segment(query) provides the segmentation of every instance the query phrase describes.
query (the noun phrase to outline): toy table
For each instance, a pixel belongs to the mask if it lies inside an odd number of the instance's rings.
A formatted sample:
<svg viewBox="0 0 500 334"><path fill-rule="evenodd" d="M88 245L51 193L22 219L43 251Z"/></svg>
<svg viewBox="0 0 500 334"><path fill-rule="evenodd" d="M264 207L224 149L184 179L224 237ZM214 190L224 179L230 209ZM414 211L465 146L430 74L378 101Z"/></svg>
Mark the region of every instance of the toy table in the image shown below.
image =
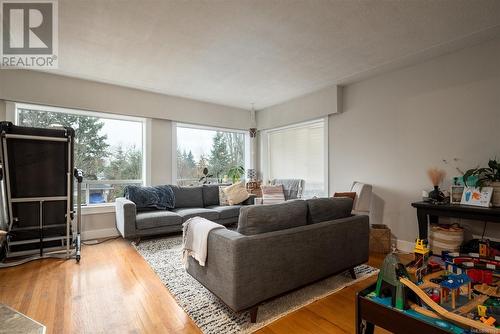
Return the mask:
<svg viewBox="0 0 500 334"><path fill-rule="evenodd" d="M400 311L366 296L376 290L376 283L357 293L356 302L356 334L373 334L374 330L374 326L378 326L394 333L417 334L433 334L456 333L457 328L448 322L441 320L437 321L430 318L422 317L409 311ZM455 331L451 328L445 328L449 326L455 327Z"/></svg>

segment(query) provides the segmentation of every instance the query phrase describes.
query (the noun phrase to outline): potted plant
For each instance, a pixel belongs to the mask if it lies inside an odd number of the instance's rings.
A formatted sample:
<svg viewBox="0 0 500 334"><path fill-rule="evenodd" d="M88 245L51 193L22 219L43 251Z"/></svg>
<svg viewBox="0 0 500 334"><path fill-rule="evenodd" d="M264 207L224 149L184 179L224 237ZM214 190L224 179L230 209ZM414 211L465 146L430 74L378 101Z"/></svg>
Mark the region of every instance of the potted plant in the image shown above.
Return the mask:
<svg viewBox="0 0 500 334"><path fill-rule="evenodd" d="M245 170L243 166L234 166L230 168L228 172L228 176L232 179L233 184L239 181L244 173Z"/></svg>
<svg viewBox="0 0 500 334"><path fill-rule="evenodd" d="M493 193L491 201L492 205L498 207L500 206L500 163L495 159L493 160L489 160L488 167L484 168L479 168L471 169L465 172L463 179L466 186L468 186L467 183L468 178L472 176L476 176L477 180L474 186L477 187L481 187L488 186L493 188Z"/></svg>
<svg viewBox="0 0 500 334"><path fill-rule="evenodd" d="M208 168L204 167L202 172L203 176L199 179L199 182L202 182L203 180L203 184L205 184L209 183L209 178L213 177L213 174L209 174L209 172Z"/></svg>

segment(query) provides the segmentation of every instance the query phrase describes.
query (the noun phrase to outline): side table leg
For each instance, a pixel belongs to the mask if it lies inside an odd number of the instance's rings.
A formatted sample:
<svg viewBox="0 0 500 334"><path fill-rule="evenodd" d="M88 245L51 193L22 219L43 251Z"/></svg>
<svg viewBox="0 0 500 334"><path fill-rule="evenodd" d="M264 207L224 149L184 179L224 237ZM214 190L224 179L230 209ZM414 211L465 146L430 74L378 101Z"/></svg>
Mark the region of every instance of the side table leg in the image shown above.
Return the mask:
<svg viewBox="0 0 500 334"><path fill-rule="evenodd" d="M360 326L359 333L364 334L373 334L374 332L374 324L363 320L360 324Z"/></svg>
<svg viewBox="0 0 500 334"><path fill-rule="evenodd" d="M428 217L427 213L423 210L421 209L417 209L417 215L419 234L419 238L422 239L427 239L428 235Z"/></svg>

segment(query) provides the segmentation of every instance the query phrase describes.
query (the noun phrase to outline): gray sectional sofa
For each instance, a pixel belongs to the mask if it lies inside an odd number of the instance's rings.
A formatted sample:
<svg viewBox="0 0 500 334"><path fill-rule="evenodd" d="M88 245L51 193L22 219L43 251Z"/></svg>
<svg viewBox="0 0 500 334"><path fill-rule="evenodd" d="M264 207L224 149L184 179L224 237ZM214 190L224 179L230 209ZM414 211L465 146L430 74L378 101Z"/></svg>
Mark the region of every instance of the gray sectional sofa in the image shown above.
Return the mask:
<svg viewBox="0 0 500 334"><path fill-rule="evenodd" d="M252 321L256 320L258 304L279 295L348 269L354 275L353 267L368 261L369 227L368 215L351 216L352 198L324 198L308 200L296 200L274 205L256 205L241 208L237 231L222 229L210 231L206 265L202 267L192 257L188 258L188 273L216 295L230 308L236 312L250 309Z"/></svg>
<svg viewBox="0 0 500 334"><path fill-rule="evenodd" d="M135 239L145 236L149 236L182 231L182 223L195 216L200 216L218 223L225 225L232 224L238 222L240 208L244 205L252 204L255 196L251 196L250 198L240 205L230 206L219 206L219 185L214 185L213 184L200 186L171 186L175 197L175 208L172 210L158 210L138 211L134 203L124 198L116 198L116 221L117 229L124 238Z"/></svg>

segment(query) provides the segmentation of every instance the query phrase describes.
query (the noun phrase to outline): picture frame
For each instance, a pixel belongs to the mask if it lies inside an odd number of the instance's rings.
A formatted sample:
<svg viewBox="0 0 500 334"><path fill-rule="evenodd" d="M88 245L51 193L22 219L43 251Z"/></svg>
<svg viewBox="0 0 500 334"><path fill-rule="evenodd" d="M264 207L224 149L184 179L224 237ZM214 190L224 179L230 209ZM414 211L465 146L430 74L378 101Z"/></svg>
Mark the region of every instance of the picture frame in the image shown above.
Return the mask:
<svg viewBox="0 0 500 334"><path fill-rule="evenodd" d="M493 192L493 187L484 187L480 188L474 187L465 187L462 196L460 204L484 207L489 207L491 200Z"/></svg>
<svg viewBox="0 0 500 334"><path fill-rule="evenodd" d="M464 185L452 185L450 188L450 203L453 204L460 204L465 187Z"/></svg>

